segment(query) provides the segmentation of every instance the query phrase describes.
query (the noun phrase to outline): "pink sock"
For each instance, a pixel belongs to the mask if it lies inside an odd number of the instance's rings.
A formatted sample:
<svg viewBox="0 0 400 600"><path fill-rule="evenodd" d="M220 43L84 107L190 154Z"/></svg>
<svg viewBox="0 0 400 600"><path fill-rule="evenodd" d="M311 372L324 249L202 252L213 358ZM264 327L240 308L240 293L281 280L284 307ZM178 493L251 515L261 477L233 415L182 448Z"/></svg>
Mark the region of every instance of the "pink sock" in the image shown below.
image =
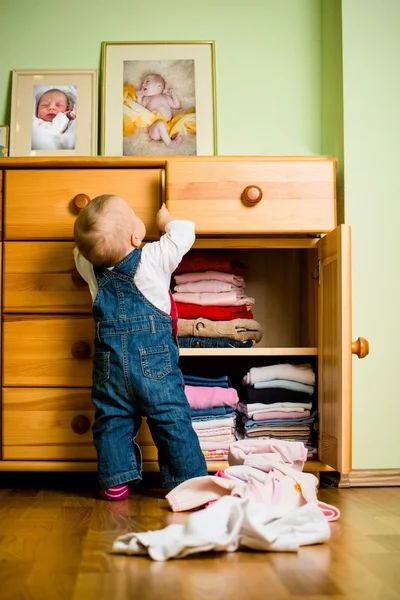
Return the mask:
<svg viewBox="0 0 400 600"><path fill-rule="evenodd" d="M100 496L104 499L112 501L117 501L124 500L129 497L129 489L128 484L120 484L120 485L106 489L100 490Z"/></svg>

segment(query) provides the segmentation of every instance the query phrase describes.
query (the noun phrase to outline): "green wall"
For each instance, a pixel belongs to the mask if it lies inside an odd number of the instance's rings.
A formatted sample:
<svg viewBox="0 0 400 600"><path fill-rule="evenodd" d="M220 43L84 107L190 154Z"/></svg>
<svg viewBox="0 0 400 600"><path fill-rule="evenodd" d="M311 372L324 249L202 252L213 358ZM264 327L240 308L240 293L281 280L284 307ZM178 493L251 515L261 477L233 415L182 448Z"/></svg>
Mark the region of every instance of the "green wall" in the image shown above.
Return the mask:
<svg viewBox="0 0 400 600"><path fill-rule="evenodd" d="M398 348L400 336L400 254L399 246L400 194L399 174L400 170L400 121L399 117L400 97L400 73L399 68L400 46L400 2L396 0L342 0L345 179L346 221L353 226L353 340L360 334L371 341L371 355L362 361L354 360L353 397L353 433L354 437L353 468L400 468L400 448L398 428L400 421L400 374Z"/></svg>
<svg viewBox="0 0 400 600"><path fill-rule="evenodd" d="M0 59L0 122L9 121L10 85L10 70L15 69L70 68L98 68L100 64L100 45L102 41L216 40L217 74L218 154L317 154L321 152L321 103L320 0L231 0L227 2L212 0L153 0L146 9L135 0L71 0L67 3L56 0L50 5L43 0L0 0L0 20L2 32Z"/></svg>

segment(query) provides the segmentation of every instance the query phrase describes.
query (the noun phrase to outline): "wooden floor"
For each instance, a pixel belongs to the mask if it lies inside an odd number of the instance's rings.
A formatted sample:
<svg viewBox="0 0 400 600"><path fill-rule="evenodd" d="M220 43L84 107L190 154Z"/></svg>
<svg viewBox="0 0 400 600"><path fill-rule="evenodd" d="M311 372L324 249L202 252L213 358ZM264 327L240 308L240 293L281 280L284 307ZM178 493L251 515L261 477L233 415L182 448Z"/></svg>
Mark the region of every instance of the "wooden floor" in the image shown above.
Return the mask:
<svg viewBox="0 0 400 600"><path fill-rule="evenodd" d="M181 560L158 563L144 557L115 556L109 553L113 540L124 532L159 528L183 516L170 513L161 491L144 487L125 502L112 504L94 498L95 481L90 474L70 475L53 474L44 479L37 475L15 475L0 473L0 600L107 600L132 599L181 600L250 600L255 599L336 600L347 598L358 600L388 600L400 598L400 488L340 489L326 488L320 489L320 499L340 507L342 518L332 525L332 539L328 544L302 548L299 554L241 552L217 555L205 554Z"/></svg>

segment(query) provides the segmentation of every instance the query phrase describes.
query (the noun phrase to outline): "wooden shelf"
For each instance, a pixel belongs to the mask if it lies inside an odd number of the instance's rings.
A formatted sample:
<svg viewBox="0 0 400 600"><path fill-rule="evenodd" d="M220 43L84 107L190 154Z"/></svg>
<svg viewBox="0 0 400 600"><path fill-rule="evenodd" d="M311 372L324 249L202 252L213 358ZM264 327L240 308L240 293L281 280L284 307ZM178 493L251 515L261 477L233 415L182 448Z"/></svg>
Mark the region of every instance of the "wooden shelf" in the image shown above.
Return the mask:
<svg viewBox="0 0 400 600"><path fill-rule="evenodd" d="M97 461L28 461L0 460L0 471L31 471L54 472L58 472L97 471ZM317 460L305 462L304 472L308 472L315 473L323 471L334 471L333 468ZM208 472L213 473L219 470L224 470L228 465L227 461L209 461L207 464ZM158 472L159 468L156 461L143 462L143 470L146 472Z"/></svg>
<svg viewBox="0 0 400 600"><path fill-rule="evenodd" d="M246 356L250 357L255 356L315 356L319 353L317 347L284 347L272 348L265 347L261 348L180 348L179 352L181 356Z"/></svg>
<svg viewBox="0 0 400 600"><path fill-rule="evenodd" d="M261 236L241 237L221 237L217 238L203 237L197 237L193 247L196 249L261 249L312 249L316 248L320 240L316 237L304 238L306 237L280 237L277 233L274 237Z"/></svg>

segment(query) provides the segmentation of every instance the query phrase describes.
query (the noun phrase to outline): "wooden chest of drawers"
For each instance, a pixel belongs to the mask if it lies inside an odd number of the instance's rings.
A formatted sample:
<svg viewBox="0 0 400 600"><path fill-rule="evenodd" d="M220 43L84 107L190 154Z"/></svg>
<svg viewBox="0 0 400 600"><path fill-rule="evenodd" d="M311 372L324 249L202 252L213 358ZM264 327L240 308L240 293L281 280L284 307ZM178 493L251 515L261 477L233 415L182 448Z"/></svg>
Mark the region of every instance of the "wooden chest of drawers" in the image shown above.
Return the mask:
<svg viewBox="0 0 400 600"><path fill-rule="evenodd" d="M303 158L256 157L4 159L1 176L4 218L2 288L2 450L0 470L81 470L97 468L90 430L93 418L90 393L94 330L88 288L74 269L72 232L76 211L96 195L113 192L126 198L145 222L149 241L158 237L154 216L164 200L174 216L195 220L197 233L196 248L229 248L248 263L248 294L257 298L256 316L265 331L263 341L252 349L182 349L181 361L190 372L194 360L197 370L215 359L228 369L246 369L253 361L310 360L318 370L318 392L320 432L319 460L307 465L308 470L334 469L347 474L351 467L351 345L350 228L336 227L335 161L321 157ZM145 422L139 434L145 469L157 470L156 451ZM208 463L210 471L221 467L221 463ZM361 355L365 350L354 344L353 349Z"/></svg>

